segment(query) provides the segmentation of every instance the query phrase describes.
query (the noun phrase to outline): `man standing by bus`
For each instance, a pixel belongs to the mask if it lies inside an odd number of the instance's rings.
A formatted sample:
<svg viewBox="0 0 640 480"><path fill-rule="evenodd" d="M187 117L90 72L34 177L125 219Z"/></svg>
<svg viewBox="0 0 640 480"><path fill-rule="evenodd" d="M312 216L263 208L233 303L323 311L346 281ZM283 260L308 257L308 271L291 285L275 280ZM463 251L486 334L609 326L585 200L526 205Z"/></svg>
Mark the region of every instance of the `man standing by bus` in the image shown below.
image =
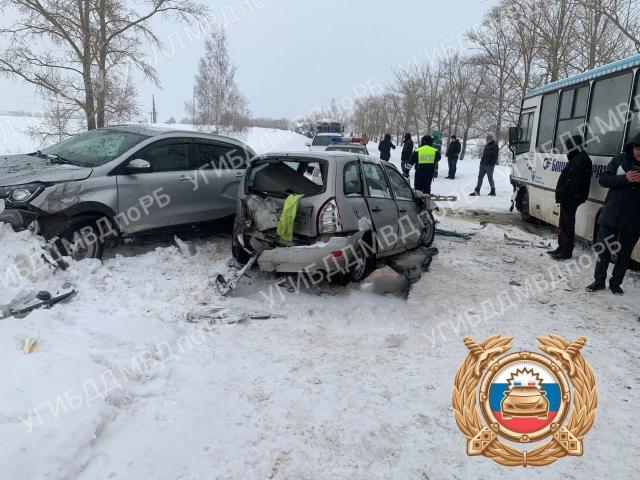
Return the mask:
<svg viewBox="0 0 640 480"><path fill-rule="evenodd" d="M495 167L499 161L499 148L493 135L489 134L486 138L486 143L481 158L477 185L473 193L469 194L472 196L479 196L485 174L488 178L491 189L489 196L496 196L495 185L493 177Z"/></svg>
<svg viewBox="0 0 640 480"><path fill-rule="evenodd" d="M388 132L384 137L384 138L379 144L378 150L380 151L380 159L382 160L389 161L391 157L391 149L395 149L396 147L391 140L391 136Z"/></svg>
<svg viewBox="0 0 640 480"><path fill-rule="evenodd" d="M578 207L587 201L589 195L592 176L592 162L589 156L583 149L583 140L582 136L577 135L566 140L565 144L568 158L568 164L563 170L558 181L556 189L556 203L560 205L560 210L558 246L556 250L548 252L554 260L566 260L572 258L575 242L575 220Z"/></svg>
<svg viewBox="0 0 640 480"><path fill-rule="evenodd" d="M599 217L598 236L598 243L601 248L598 257L594 277L596 281L587 287L587 291L593 292L605 289L608 269L612 253L616 253L617 257L609 285L611 292L617 295L624 295L621 285L629 265L632 253L640 237L640 133L627 144L623 153L611 160L604 172L600 175L599 182L601 186L609 189L604 206ZM617 245L617 253L611 251L610 245Z"/></svg>

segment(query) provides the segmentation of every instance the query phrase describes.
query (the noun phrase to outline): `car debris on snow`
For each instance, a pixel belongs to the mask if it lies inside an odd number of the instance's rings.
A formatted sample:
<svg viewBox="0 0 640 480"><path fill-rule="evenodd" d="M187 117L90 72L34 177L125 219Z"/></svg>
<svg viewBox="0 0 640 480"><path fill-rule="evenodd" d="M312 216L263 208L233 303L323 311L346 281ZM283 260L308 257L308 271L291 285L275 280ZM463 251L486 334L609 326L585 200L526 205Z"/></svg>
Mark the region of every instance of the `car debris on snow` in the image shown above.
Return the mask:
<svg viewBox="0 0 640 480"><path fill-rule="evenodd" d="M255 311L236 311L223 307L214 307L210 312L202 313L189 312L186 316L186 320L191 323L207 323L210 325L216 325L237 324L246 322L250 320L262 320L286 318L286 316L279 314L274 314L269 312Z"/></svg>
<svg viewBox="0 0 640 480"><path fill-rule="evenodd" d="M463 240L463 241L467 241L472 239L476 232L466 233L457 232L457 231L446 230L438 228L436 230L436 234L441 236L450 237Z"/></svg>
<svg viewBox="0 0 640 480"><path fill-rule="evenodd" d="M53 294L48 291L39 291L35 297L31 296L29 298L20 300L9 306L6 311L2 313L0 320L11 317L19 318L23 318L33 311L42 308L49 309L58 304L73 297L77 294L77 290L66 284L62 289Z"/></svg>
<svg viewBox="0 0 640 480"><path fill-rule="evenodd" d="M515 237L511 237L504 232L504 240L505 244L514 246L527 247L532 247L544 249L551 247L550 243L542 241L538 242L534 242L530 240L517 238Z"/></svg>

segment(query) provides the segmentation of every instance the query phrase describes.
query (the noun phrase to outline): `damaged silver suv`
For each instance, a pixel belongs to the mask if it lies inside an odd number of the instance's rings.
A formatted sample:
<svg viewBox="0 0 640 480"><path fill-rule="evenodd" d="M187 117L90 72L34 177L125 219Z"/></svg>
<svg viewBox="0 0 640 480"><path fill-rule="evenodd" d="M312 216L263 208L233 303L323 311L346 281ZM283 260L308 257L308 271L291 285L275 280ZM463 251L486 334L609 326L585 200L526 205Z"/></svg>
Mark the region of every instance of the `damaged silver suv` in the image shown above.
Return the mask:
<svg viewBox="0 0 640 480"><path fill-rule="evenodd" d="M16 229L30 228L53 242L62 254L77 258L101 258L105 244L123 238L185 230L220 219L231 218L235 215L238 188L249 160L256 154L243 143L227 137L187 131L172 131L141 126L113 126L77 135L49 148L26 155L0 156L0 222L9 223Z"/></svg>
<svg viewBox="0 0 640 480"><path fill-rule="evenodd" d="M423 246L428 248L434 242L435 222L431 211L436 207L429 197L418 196L393 164L367 156L338 152L305 152L301 153L275 153L253 159L245 174L243 186L240 192L233 239L233 256L243 264L255 258L262 271L315 275L320 273L330 280L338 282L362 280L375 266L376 260ZM278 230L285 202L294 194L299 198L293 222L293 234L291 239L283 239Z"/></svg>

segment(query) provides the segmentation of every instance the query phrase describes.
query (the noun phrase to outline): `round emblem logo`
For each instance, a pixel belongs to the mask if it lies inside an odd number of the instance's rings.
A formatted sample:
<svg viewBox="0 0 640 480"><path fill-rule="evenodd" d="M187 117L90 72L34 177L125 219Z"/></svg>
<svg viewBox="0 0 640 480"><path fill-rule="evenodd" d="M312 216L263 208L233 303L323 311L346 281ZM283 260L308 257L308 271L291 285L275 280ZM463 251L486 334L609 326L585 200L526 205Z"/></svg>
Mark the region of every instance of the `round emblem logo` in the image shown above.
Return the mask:
<svg viewBox="0 0 640 480"><path fill-rule="evenodd" d="M492 425L497 434L507 439L522 443L527 443L540 440L554 433L563 422L568 412L571 399L569 385L561 368L550 358L531 352L520 352L502 358L495 362L486 373L480 387L481 410L488 424Z"/></svg>

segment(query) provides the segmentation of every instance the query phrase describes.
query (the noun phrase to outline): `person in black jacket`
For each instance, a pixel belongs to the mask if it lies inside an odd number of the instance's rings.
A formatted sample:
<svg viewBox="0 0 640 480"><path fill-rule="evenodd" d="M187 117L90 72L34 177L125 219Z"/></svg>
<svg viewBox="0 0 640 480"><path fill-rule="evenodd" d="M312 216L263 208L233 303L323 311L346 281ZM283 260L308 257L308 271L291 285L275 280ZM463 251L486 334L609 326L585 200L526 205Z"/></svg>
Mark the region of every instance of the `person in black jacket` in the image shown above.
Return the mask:
<svg viewBox="0 0 640 480"><path fill-rule="evenodd" d="M499 148L495 140L494 136L490 134L486 138L486 144L483 151L481 159L477 185L473 193L469 194L472 196L479 196L485 174L488 178L491 189L490 196L496 196L494 179L493 178L494 170L499 161Z"/></svg>
<svg viewBox="0 0 640 480"><path fill-rule="evenodd" d="M403 175L408 178L409 177L409 173L412 167L412 158L414 147L414 143L412 137L410 133L406 133L404 139L403 147L401 155L401 166Z"/></svg>
<svg viewBox="0 0 640 480"><path fill-rule="evenodd" d="M616 254L617 258L609 284L611 291L617 295L624 295L621 285L629 265L632 253L640 237L640 133L627 144L623 153L613 158L599 178L600 185L609 189L604 206L600 214L598 225L598 238L599 253L594 274L595 282L587 287L587 291L592 292L605 289L605 284L612 253Z"/></svg>
<svg viewBox="0 0 640 480"><path fill-rule="evenodd" d="M461 144L455 135L450 136L450 141L445 154L448 160L448 166L449 170L446 179L454 179L457 171L457 163L459 156L461 152Z"/></svg>
<svg viewBox="0 0 640 480"><path fill-rule="evenodd" d="M568 154L568 163L561 174L556 187L556 203L560 205L560 213L558 242L559 246L556 250L548 252L554 260L564 260L572 258L575 241L575 218L578 207L587 201L589 195L593 169L590 157L583 149L583 138L578 135L566 140L565 144Z"/></svg>
<svg viewBox="0 0 640 480"><path fill-rule="evenodd" d="M383 160L389 161L391 157L391 149L396 149L396 146L392 143L391 139L391 135L387 133L384 138L379 144L378 149L380 152L380 159Z"/></svg>

